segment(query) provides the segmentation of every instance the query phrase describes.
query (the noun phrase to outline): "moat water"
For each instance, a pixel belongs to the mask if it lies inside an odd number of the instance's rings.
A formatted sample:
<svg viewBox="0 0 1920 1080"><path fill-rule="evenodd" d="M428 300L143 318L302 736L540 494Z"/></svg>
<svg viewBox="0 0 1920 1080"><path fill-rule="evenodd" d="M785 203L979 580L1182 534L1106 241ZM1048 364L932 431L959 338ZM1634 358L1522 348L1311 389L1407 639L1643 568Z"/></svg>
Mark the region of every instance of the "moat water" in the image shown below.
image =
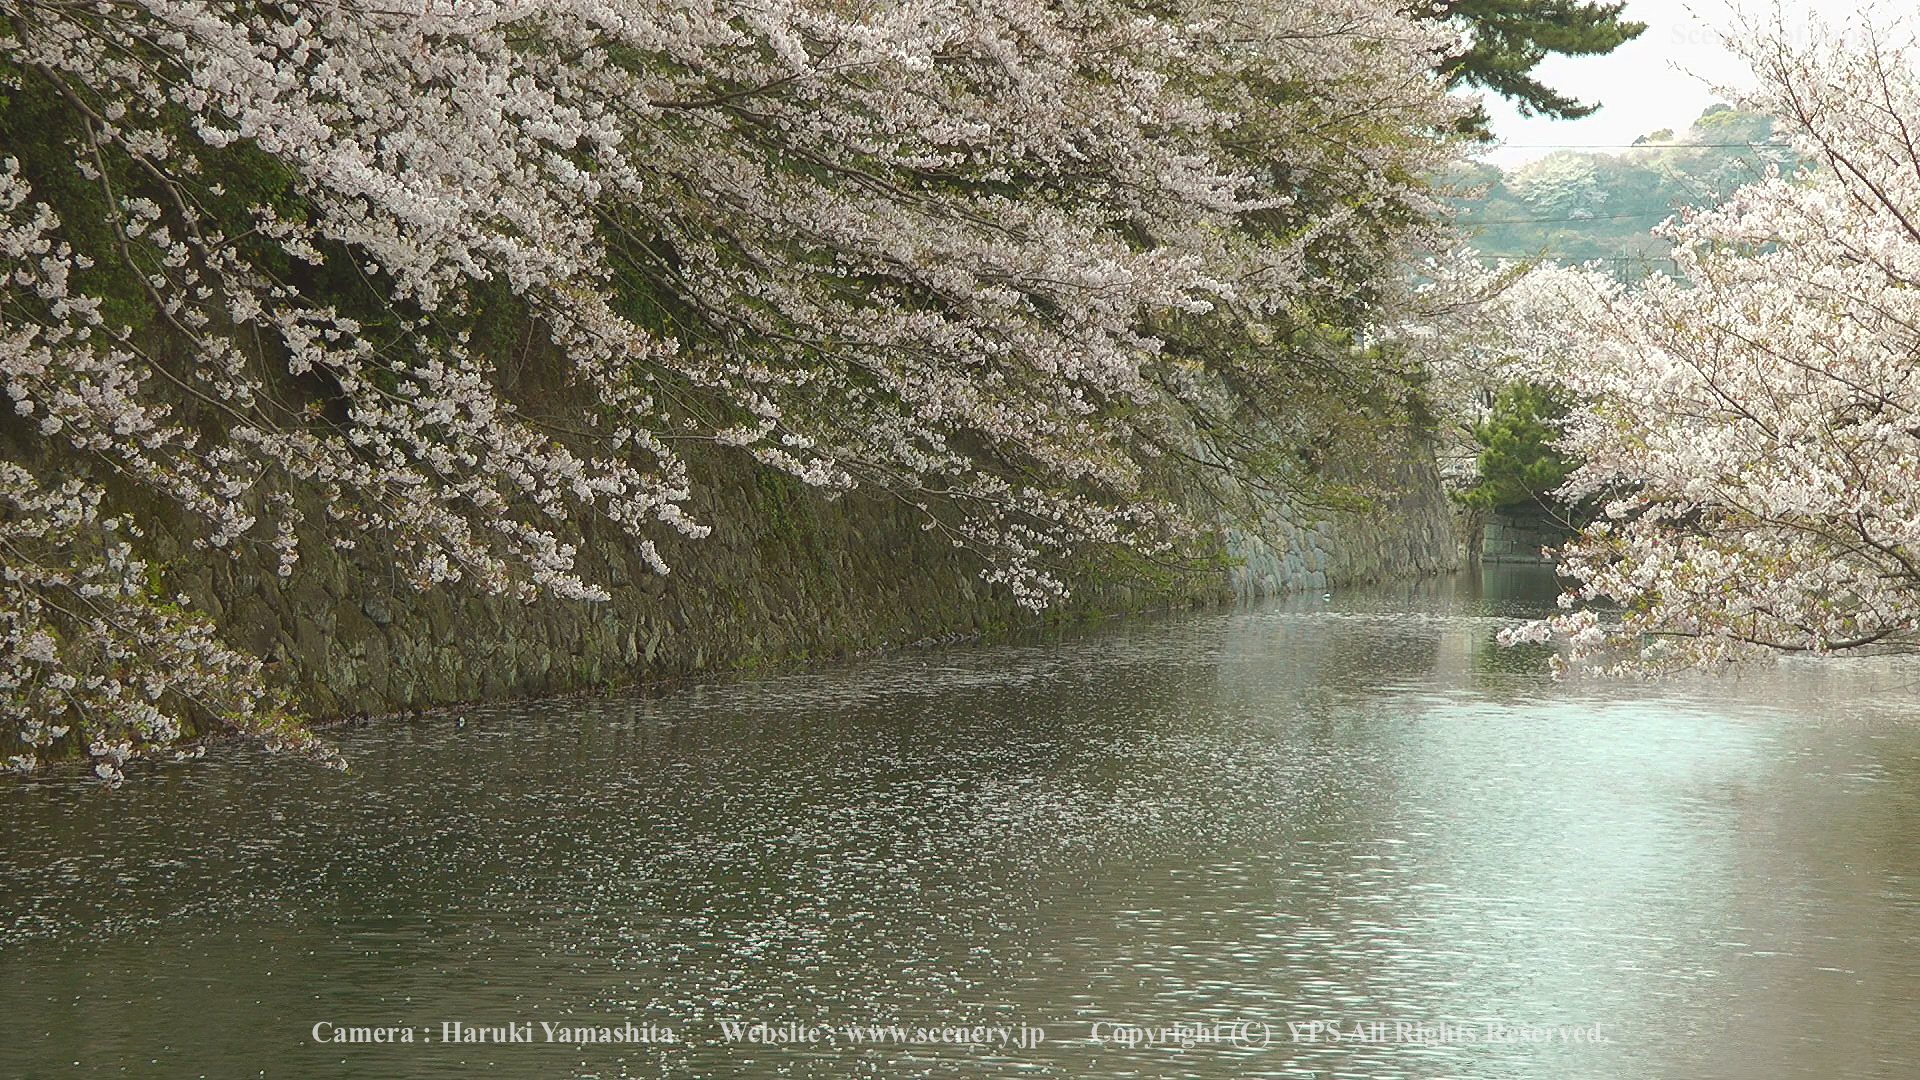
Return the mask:
<svg viewBox="0 0 1920 1080"><path fill-rule="evenodd" d="M1733 678L1631 683L1548 679L1540 655L1493 645L1496 629L1547 604L1550 578L1512 571L1171 620L1131 621L1007 645L910 652L799 675L676 689L662 695L475 708L343 733L347 774L229 746L200 762L145 766L119 791L65 775L0 788L0 1076L354 1077L1260 1077L1593 1080L1914 1077L1920 1058L1920 664L1895 660L1795 662Z"/></svg>

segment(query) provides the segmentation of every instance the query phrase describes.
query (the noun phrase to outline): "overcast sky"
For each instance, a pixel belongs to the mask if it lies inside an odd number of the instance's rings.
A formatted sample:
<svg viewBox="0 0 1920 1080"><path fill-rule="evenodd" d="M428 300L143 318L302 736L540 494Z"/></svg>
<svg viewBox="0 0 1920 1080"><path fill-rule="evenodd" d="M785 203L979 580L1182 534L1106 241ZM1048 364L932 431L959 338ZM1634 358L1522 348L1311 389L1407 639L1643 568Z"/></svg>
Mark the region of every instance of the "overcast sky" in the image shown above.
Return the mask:
<svg viewBox="0 0 1920 1080"><path fill-rule="evenodd" d="M1625 16L1649 26L1640 37L1605 56L1594 58L1549 58L1535 73L1548 86L1586 102L1600 101L1602 109L1586 119L1571 122L1522 117L1503 99L1488 94L1487 105L1495 132L1506 145L1485 152L1484 159L1507 167L1539 158L1563 146L1609 150L1666 127L1680 132L1709 105L1727 98L1713 93L1713 85L1745 86L1752 80L1746 66L1721 46L1719 30L1733 26L1735 7L1719 0L1683 4L1674 0L1629 0ZM1817 5L1824 19L1838 26L1853 12L1871 7L1859 0L1825 0ZM1802 1L1783 4L1790 25L1800 25L1810 4ZM1772 10L1771 0L1742 0L1737 10L1762 13ZM1878 9L1884 14L1914 5L1882 3Z"/></svg>

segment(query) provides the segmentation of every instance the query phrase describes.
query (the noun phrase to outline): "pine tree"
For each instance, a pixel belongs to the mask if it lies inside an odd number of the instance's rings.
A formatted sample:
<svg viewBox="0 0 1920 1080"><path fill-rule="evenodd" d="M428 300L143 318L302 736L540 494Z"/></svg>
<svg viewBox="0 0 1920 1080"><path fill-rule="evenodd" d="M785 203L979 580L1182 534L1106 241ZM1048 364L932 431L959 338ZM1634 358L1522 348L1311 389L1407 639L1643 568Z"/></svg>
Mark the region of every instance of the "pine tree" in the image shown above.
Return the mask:
<svg viewBox="0 0 1920 1080"><path fill-rule="evenodd" d="M1515 102L1523 116L1542 115L1558 119L1578 119L1597 111L1599 103L1585 103L1555 91L1532 76L1533 70L1550 54L1574 56L1603 55L1644 33L1646 24L1620 18L1626 3L1580 3L1573 0L1437 0L1429 6L1409 11L1418 17L1449 21L1462 31L1461 48L1447 57L1442 69L1452 85L1468 84L1488 89ZM1484 135L1488 117L1482 112L1468 119L1468 129Z"/></svg>

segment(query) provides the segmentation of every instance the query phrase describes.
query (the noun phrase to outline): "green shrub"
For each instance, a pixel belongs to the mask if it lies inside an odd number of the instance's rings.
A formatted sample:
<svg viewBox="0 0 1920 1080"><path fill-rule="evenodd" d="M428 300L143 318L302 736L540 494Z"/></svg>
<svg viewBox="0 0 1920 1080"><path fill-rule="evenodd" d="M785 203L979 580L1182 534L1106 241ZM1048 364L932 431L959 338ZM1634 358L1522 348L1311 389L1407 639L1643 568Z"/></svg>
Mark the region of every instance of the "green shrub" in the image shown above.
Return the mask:
<svg viewBox="0 0 1920 1080"><path fill-rule="evenodd" d="M1568 518L1570 509L1554 493L1579 463L1554 446L1572 404L1563 393L1539 383L1515 382L1498 393L1489 417L1468 429L1479 447L1477 483L1459 496L1466 504L1492 510L1510 510L1522 507L1540 507L1557 517Z"/></svg>

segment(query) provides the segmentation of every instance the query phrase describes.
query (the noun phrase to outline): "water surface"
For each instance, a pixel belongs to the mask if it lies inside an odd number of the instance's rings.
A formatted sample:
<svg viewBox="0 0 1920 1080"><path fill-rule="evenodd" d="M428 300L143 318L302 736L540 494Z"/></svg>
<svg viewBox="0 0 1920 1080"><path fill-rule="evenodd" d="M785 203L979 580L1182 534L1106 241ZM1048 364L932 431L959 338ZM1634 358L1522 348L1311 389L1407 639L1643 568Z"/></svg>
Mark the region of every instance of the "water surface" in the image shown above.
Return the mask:
<svg viewBox="0 0 1920 1080"><path fill-rule="evenodd" d="M1177 620L1128 622L1013 645L913 652L817 672L625 698L479 708L345 734L346 775L228 747L204 762L149 767L117 792L66 777L0 789L0 1075L246 1077L905 1077L1908 1078L1920 1071L1920 725L1913 720L1920 668L1893 660L1791 665L1734 679L1648 684L1549 681L1534 654L1498 650L1493 631L1539 606L1550 583L1513 569L1492 577L1352 593ZM543 1025L620 1027L672 1041L592 1045L545 1041ZM412 1029L412 1044L315 1042L315 1024ZM942 1043L959 1029L1045 1030L1039 1046ZM448 1023L528 1032L531 1042L444 1043ZM818 1042L728 1041L727 1024L756 1024ZM859 1044L848 1029L899 1024L907 1042ZM1174 1044L1125 1045L1168 1029Z"/></svg>

